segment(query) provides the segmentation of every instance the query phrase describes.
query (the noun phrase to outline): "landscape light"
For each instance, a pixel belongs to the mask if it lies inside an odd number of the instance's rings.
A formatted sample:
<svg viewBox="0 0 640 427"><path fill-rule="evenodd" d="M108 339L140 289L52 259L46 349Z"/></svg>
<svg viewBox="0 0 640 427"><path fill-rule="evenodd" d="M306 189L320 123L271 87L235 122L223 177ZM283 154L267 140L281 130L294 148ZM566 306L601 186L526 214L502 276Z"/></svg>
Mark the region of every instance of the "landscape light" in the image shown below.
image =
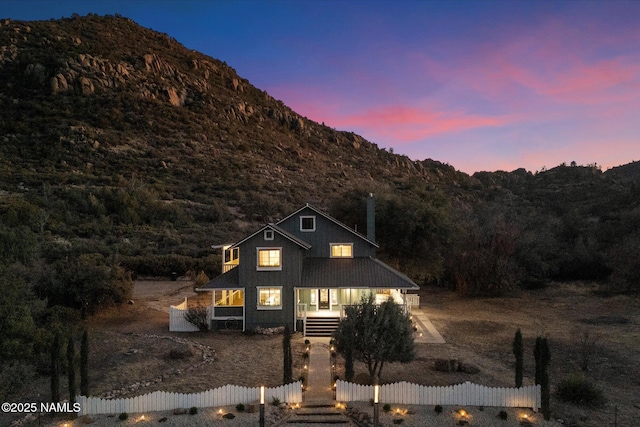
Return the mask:
<svg viewBox="0 0 640 427"><path fill-rule="evenodd" d="M374 388L374 402L375 404L379 403L379 385L375 385Z"/></svg>
<svg viewBox="0 0 640 427"><path fill-rule="evenodd" d="M266 387L262 386L260 388L260 404L263 405L265 404L265 388Z"/></svg>

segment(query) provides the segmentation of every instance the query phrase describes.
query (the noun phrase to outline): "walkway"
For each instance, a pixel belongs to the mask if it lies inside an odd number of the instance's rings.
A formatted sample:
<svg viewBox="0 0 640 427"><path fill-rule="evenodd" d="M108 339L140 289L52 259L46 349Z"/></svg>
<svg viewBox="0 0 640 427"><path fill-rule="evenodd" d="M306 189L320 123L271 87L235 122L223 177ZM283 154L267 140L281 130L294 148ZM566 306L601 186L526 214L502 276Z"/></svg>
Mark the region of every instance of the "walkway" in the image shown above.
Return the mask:
<svg viewBox="0 0 640 427"><path fill-rule="evenodd" d="M334 400L331 374L329 338L309 338L311 342L308 364L308 373L307 386L304 399L306 403L332 403Z"/></svg>
<svg viewBox="0 0 640 427"><path fill-rule="evenodd" d="M415 343L444 344L445 340L429 320L423 310L416 308L412 308L411 313L412 319L418 329L414 339Z"/></svg>

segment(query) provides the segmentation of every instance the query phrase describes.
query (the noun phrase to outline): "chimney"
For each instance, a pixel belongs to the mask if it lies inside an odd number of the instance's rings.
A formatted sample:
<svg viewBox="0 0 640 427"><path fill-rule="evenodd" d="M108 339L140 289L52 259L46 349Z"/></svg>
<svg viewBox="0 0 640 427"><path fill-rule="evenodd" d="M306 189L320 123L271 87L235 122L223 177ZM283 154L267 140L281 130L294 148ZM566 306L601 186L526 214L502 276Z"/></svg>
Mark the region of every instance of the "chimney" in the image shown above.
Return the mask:
<svg viewBox="0 0 640 427"><path fill-rule="evenodd" d="M373 194L369 192L369 196L367 198L367 239L375 243L375 200Z"/></svg>

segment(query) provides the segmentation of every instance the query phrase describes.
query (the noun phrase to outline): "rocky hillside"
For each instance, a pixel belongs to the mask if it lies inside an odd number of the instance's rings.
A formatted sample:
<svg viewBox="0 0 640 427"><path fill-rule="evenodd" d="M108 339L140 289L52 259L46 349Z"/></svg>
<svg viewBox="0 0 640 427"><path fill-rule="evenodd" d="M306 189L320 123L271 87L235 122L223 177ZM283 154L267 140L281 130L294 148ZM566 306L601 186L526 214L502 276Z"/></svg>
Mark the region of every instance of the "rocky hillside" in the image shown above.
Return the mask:
<svg viewBox="0 0 640 427"><path fill-rule="evenodd" d="M8 242L39 241L31 256L53 259L71 251L121 257L128 269L144 274L186 271L199 259L198 267L212 266L210 244L233 241L261 223L277 220L306 202L328 210L349 225L362 223L363 195L373 191L378 199L380 256L420 281L459 284L486 274L486 281L510 286L533 274L538 280L579 278L585 270L589 278L608 278L615 269L612 256L631 269L628 249L637 244L633 227L640 200L636 163L603 173L595 167L563 166L535 174L522 170L467 175L435 160L414 161L383 149L353 133L336 130L304 118L239 75L227 64L187 48L167 35L146 29L123 17L89 15L58 20L27 22L0 19L0 208ZM506 266L500 278L471 268L492 264L485 257L494 249L497 265Z"/></svg>
<svg viewBox="0 0 640 427"><path fill-rule="evenodd" d="M303 201L326 204L327 195L376 182L398 182L418 179L436 186L442 179L468 181L468 177L438 162L414 162L406 157L394 155L352 133L342 132L320 125L301 116L239 76L226 64L186 48L167 35L144 29L127 18L88 16L53 21L23 22L4 20L0 29L0 69L2 110L9 112L0 123L6 156L18 155L25 161L7 165L12 184L23 183L28 187L69 182L85 185L119 185L112 179L138 179L151 186L157 183L163 200L218 197L247 215L265 203L275 208L268 211L274 216ZM236 190L249 194L255 204L230 195Z"/></svg>

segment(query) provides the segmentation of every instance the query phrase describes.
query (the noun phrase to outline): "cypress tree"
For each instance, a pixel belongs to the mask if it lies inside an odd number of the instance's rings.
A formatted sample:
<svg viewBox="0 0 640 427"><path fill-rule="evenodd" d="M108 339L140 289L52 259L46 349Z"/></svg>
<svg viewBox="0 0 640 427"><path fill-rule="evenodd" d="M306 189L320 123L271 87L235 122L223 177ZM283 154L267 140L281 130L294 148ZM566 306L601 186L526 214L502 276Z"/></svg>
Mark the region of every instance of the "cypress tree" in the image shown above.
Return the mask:
<svg viewBox="0 0 640 427"><path fill-rule="evenodd" d="M76 392L75 357L75 349L73 337L74 336L70 335L68 340L67 347L67 365L68 379L69 401L71 404L75 403Z"/></svg>
<svg viewBox="0 0 640 427"><path fill-rule="evenodd" d="M535 342L534 352L535 368L535 384L537 385L541 384L541 349L542 337L538 336Z"/></svg>
<svg viewBox="0 0 640 427"><path fill-rule="evenodd" d="M50 384L51 392L51 402L60 402L60 360L61 344L61 340L59 332L56 332L54 336L52 345L51 350L51 380Z"/></svg>
<svg viewBox="0 0 640 427"><path fill-rule="evenodd" d="M550 350L548 344L547 338L542 338L540 352L541 374L540 382L541 388L541 409L545 420L550 420L550 388L548 368L551 358Z"/></svg>
<svg viewBox="0 0 640 427"><path fill-rule="evenodd" d="M515 357L515 386L519 388L522 387L523 381L523 359L524 355L522 335L519 327L515 334L513 345L513 353Z"/></svg>
<svg viewBox="0 0 640 427"><path fill-rule="evenodd" d="M89 397L88 365L89 351L89 346L88 331L85 329L82 337L80 353L80 391L81 395Z"/></svg>
<svg viewBox="0 0 640 427"><path fill-rule="evenodd" d="M283 342L282 344L283 348L283 384L288 384L293 381L292 366L291 334L290 328L287 324L284 329Z"/></svg>

